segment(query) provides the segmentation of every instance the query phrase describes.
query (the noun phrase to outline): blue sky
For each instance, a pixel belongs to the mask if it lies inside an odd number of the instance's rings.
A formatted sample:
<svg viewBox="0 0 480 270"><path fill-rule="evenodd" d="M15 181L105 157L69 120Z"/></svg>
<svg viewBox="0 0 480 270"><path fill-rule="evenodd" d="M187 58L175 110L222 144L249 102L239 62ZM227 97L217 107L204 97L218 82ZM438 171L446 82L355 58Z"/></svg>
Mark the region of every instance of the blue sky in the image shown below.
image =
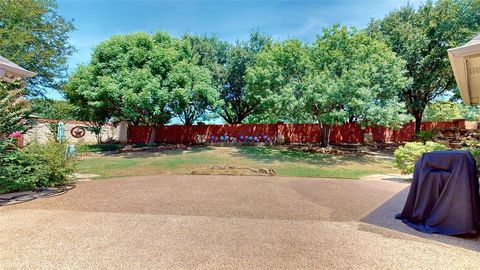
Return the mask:
<svg viewBox="0 0 480 270"><path fill-rule="evenodd" d="M291 37L299 38L305 41L312 41L322 28L337 23L344 25L360 27L366 26L371 18L381 18L390 11L408 3L416 6L420 1L415 0L405 1L396 0L319 1L283 0L269 1L261 0L241 1L237 0L189 1L185 0L177 1L168 1L152 0L148 1L122 0L58 0L59 8L58 12L67 19L73 19L76 30L71 34L70 41L76 47L77 51L69 60L70 72L80 63L88 63L93 48L100 42L115 34L121 34L142 31L151 33L160 30L166 31L178 36L186 32L198 34L214 34L220 38L231 42L246 39L252 30L257 30L270 34L275 40L282 40ZM46 95L53 98L61 98L60 94L52 91Z"/></svg>

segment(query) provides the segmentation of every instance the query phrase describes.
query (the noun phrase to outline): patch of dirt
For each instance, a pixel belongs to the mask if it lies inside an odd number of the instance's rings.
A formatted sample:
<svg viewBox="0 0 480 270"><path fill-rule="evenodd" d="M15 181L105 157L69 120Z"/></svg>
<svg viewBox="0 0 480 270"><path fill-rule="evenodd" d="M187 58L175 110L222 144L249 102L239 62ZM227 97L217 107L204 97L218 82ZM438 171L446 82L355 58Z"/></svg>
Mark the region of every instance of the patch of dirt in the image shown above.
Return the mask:
<svg viewBox="0 0 480 270"><path fill-rule="evenodd" d="M75 179L75 181L79 182L84 181L92 181L92 178L98 177L101 175L93 174L86 174L78 173L74 173L73 175Z"/></svg>
<svg viewBox="0 0 480 270"><path fill-rule="evenodd" d="M376 144L366 145L353 143L351 144L343 144L333 145L329 147L322 147L318 145L310 144L300 144L284 146L287 149L291 151L298 151L302 152L315 153L328 154L338 156L365 156L372 157L380 159L389 160L394 160L393 153L398 147L398 144Z"/></svg>
<svg viewBox="0 0 480 270"><path fill-rule="evenodd" d="M213 167L202 169L195 170L190 173L193 175L226 175L249 176L275 176L276 174L275 170L271 169L263 168L258 169L249 167L242 166L238 167L232 166L213 166Z"/></svg>
<svg viewBox="0 0 480 270"><path fill-rule="evenodd" d="M178 144L174 145L164 145L152 147L143 147L135 148L131 145L127 145L122 149L114 151L95 152L91 152L77 153L77 158L81 160L98 157L109 156L122 156L120 155L129 156L137 156L148 155L170 151L179 150L192 150L192 147L188 147L182 144Z"/></svg>
<svg viewBox="0 0 480 270"><path fill-rule="evenodd" d="M146 152L144 151L155 152L167 151L176 150L186 150L190 148L183 144L166 144L168 145L163 145L152 147L142 147L136 148L135 149L133 145L127 145L119 151L122 152Z"/></svg>
<svg viewBox="0 0 480 270"><path fill-rule="evenodd" d="M337 148L329 147L322 147L315 145L310 145L306 144L308 145L288 145L287 148L288 150L305 152L312 153L330 154L335 155L344 155L346 151Z"/></svg>

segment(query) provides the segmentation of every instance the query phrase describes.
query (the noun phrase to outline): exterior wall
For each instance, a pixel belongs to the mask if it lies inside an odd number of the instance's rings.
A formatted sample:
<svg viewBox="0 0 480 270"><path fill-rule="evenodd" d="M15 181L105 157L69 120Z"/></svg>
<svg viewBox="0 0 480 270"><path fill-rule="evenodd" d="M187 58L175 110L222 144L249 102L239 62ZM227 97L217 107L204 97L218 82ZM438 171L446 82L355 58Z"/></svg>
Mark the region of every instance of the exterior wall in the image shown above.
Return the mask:
<svg viewBox="0 0 480 270"><path fill-rule="evenodd" d="M37 124L27 131L23 136L23 144L26 145L34 141L45 143L53 136L49 128L49 123L58 122L54 120L44 119L36 119ZM82 138L76 138L71 135L71 130L75 127L79 126L83 127L87 126L87 122L77 121L62 121L65 125L65 135L69 143L76 144L96 144L97 142L95 135L87 130ZM126 143L127 139L128 123L122 122L116 126L109 124L103 125L101 135L102 141L113 140L120 142Z"/></svg>
<svg viewBox="0 0 480 270"><path fill-rule="evenodd" d="M234 125L196 125L192 126L174 125L164 126L158 127L155 141L161 143L191 143L208 141L213 137L218 137L226 135L230 137L234 137L238 140L242 136L253 136L262 137L267 136L268 140L275 139L287 143L315 143L320 141L321 136L319 125L315 124L238 124ZM363 128L357 124L346 124L332 127L330 137L331 143L363 143L365 134L371 134L374 142L402 142L411 141L415 133L415 123L407 123L398 130L394 130L383 127L371 127ZM453 128L466 129L477 129L477 123L463 120L456 120L447 122L422 122L422 130ZM151 128L147 126L128 126L128 143L147 143Z"/></svg>

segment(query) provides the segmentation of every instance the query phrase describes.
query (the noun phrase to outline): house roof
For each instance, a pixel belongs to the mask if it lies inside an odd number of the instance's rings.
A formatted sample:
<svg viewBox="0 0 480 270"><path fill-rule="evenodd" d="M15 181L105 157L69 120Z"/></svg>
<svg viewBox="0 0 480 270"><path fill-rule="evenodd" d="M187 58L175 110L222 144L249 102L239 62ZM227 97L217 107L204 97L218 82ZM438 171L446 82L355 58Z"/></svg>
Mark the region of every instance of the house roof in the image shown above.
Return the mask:
<svg viewBox="0 0 480 270"><path fill-rule="evenodd" d="M32 77L38 74L34 73L36 72L32 72L25 69L7 59L0 55L0 78L6 79L9 80L14 79L19 77L23 78L28 77Z"/></svg>
<svg viewBox="0 0 480 270"><path fill-rule="evenodd" d="M464 45L456 48L449 49L448 54L457 85L460 91L461 97L465 104L480 104L480 33Z"/></svg>
<svg viewBox="0 0 480 270"><path fill-rule="evenodd" d="M466 46L478 43L480 42L480 34L479 34L476 36L471 40L464 45L465 46Z"/></svg>

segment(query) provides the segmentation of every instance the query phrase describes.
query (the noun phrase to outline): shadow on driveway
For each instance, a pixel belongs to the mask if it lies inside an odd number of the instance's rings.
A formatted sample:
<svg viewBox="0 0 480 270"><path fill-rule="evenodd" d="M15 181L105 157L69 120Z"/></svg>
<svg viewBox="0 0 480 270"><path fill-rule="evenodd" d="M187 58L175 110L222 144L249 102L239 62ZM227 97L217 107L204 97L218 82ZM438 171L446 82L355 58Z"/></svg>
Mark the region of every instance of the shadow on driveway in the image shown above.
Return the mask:
<svg viewBox="0 0 480 270"><path fill-rule="evenodd" d="M436 234L428 234L417 231L409 227L401 221L395 219L395 214L400 213L406 200L410 187L410 185L385 202L362 219L360 220L363 222L381 227L400 232L446 244L464 248L479 252L480 252L480 234L467 236L447 236Z"/></svg>

